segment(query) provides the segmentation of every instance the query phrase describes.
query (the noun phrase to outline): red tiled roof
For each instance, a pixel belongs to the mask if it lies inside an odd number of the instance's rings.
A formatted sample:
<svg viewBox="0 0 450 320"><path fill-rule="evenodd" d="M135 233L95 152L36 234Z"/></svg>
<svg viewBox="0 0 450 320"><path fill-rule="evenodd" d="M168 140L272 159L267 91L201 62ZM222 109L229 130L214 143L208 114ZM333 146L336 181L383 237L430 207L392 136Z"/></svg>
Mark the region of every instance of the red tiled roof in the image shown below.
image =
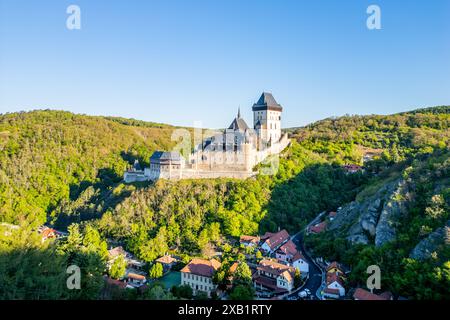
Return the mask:
<svg viewBox="0 0 450 320"><path fill-rule="evenodd" d="M290 237L288 233L285 229L281 230L281 231L274 234L268 238L265 242L269 247L272 250L279 246L284 242Z"/></svg>
<svg viewBox="0 0 450 320"><path fill-rule="evenodd" d="M310 232L316 233L320 233L324 231L325 230L327 226L327 222L325 221L322 222L311 227L310 228Z"/></svg>
<svg viewBox="0 0 450 320"><path fill-rule="evenodd" d="M277 251L285 254L295 255L297 251L296 245L290 240L289 241L282 245Z"/></svg>
<svg viewBox="0 0 450 320"><path fill-rule="evenodd" d="M386 296L378 295L372 293L366 290L361 288L357 288L355 291L354 295L353 293L353 298L359 300L390 300ZM382 294L389 294L386 292Z"/></svg>
<svg viewBox="0 0 450 320"><path fill-rule="evenodd" d="M268 239L269 238L274 235L274 233L268 232L267 232L259 238L263 241L264 241Z"/></svg>
<svg viewBox="0 0 450 320"><path fill-rule="evenodd" d="M325 288L324 291L326 293L337 295L339 296L340 293L338 289L329 288Z"/></svg>
<svg viewBox="0 0 450 320"><path fill-rule="evenodd" d="M292 278L294 277L296 269L294 267L290 267L286 265L270 260L262 260L259 264L257 268L257 270L272 274L276 276L280 275L287 271L291 274Z"/></svg>
<svg viewBox="0 0 450 320"><path fill-rule="evenodd" d="M163 264L170 264L176 261L177 260L173 258L173 257L169 255L164 255L166 256L162 256L155 261Z"/></svg>
<svg viewBox="0 0 450 320"><path fill-rule="evenodd" d="M240 242L243 243L241 242L248 243L255 243L259 242L259 237L255 236L252 236L244 235L240 237Z"/></svg>
<svg viewBox="0 0 450 320"><path fill-rule="evenodd" d="M146 279L145 276L133 273L129 273L127 276L127 278L130 278L136 280L141 280L141 281Z"/></svg>
<svg viewBox="0 0 450 320"><path fill-rule="evenodd" d="M42 231L42 238L47 239L47 238L51 238L56 236L56 231L54 229L50 228L47 228Z"/></svg>
<svg viewBox="0 0 450 320"><path fill-rule="evenodd" d="M333 283L334 282L336 282L342 286L344 286L344 284L342 278L335 273L328 273L327 272L326 281L327 286Z"/></svg>
<svg viewBox="0 0 450 320"><path fill-rule="evenodd" d="M335 268L339 270L343 273L343 268L338 262L334 261L327 266L327 271L331 270L331 269Z"/></svg>
<svg viewBox="0 0 450 320"><path fill-rule="evenodd" d="M208 260L195 258L180 271L184 273L189 273L202 276L208 277L212 277L215 271L220 268L221 263L214 259Z"/></svg>
<svg viewBox="0 0 450 320"><path fill-rule="evenodd" d="M298 251L294 254L294 255L292 259L292 263L293 262L297 261L301 259L305 261L306 263L306 260L302 253Z"/></svg>
<svg viewBox="0 0 450 320"><path fill-rule="evenodd" d="M127 283L119 280L115 280L109 277L108 278L107 276L106 281L108 284L117 286L123 289L125 289L127 285Z"/></svg>
<svg viewBox="0 0 450 320"><path fill-rule="evenodd" d="M110 258L114 258L120 255L125 255L126 253L124 249L120 246L119 246L109 250L108 251Z"/></svg>

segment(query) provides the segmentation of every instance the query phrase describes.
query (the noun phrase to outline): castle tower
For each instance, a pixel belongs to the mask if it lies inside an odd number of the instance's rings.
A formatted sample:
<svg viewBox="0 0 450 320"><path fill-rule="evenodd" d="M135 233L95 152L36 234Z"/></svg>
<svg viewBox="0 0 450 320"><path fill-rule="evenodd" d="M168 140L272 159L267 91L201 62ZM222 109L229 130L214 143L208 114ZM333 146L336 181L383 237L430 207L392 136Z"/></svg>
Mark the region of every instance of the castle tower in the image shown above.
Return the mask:
<svg viewBox="0 0 450 320"><path fill-rule="evenodd" d="M282 109L281 105L277 103L271 93L263 92L257 103L254 104L252 108L254 119L254 127L260 139L266 142L277 143L281 138L281 117Z"/></svg>

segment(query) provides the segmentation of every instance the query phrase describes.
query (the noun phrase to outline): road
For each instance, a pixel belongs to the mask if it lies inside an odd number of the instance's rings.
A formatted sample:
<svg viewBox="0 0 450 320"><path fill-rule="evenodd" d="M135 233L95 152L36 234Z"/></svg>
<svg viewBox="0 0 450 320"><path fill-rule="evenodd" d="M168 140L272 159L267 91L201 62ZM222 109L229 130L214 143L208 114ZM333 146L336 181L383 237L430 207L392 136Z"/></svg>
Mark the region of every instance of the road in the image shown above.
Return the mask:
<svg viewBox="0 0 450 320"><path fill-rule="evenodd" d="M309 264L309 277L306 283L302 288L302 290L306 289L306 288L310 290L312 294L316 298L316 293L322 283L322 277L323 273L320 269L312 260L312 259L305 250L303 240L304 232L299 232L293 236L291 240L296 244L297 248L299 248L303 254L307 263ZM288 296L296 296L297 292L295 293Z"/></svg>

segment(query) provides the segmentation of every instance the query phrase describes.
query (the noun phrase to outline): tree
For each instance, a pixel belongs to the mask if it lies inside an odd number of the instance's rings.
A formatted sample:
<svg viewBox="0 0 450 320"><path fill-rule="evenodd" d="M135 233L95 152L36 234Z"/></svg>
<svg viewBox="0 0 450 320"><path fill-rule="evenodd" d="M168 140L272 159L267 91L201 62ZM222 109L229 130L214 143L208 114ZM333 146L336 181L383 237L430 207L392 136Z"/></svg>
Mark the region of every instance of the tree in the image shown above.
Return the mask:
<svg viewBox="0 0 450 320"><path fill-rule="evenodd" d="M237 284L251 285L252 279L252 273L249 267L246 262L239 262L234 274L234 283Z"/></svg>
<svg viewBox="0 0 450 320"><path fill-rule="evenodd" d="M110 276L114 279L120 279L124 276L126 271L127 263L123 255L119 255L114 261L111 266L109 272Z"/></svg>
<svg viewBox="0 0 450 320"><path fill-rule="evenodd" d="M195 297L195 300L208 300L208 294L204 291L202 291L198 290Z"/></svg>
<svg viewBox="0 0 450 320"><path fill-rule="evenodd" d="M149 272L149 276L154 279L159 278L163 276L163 267L161 263L157 262L158 263L153 264Z"/></svg>
<svg viewBox="0 0 450 320"><path fill-rule="evenodd" d="M301 284L301 277L299 269L297 269L295 270L294 283L294 287L296 288L300 286Z"/></svg>
<svg viewBox="0 0 450 320"><path fill-rule="evenodd" d="M230 300L253 300L254 298L254 290L251 286L247 285L242 285L242 284L234 287L232 291L229 296Z"/></svg>
<svg viewBox="0 0 450 320"><path fill-rule="evenodd" d="M192 299L193 294L193 290L192 289L189 285L185 284L186 285L174 286L173 286L171 290L173 295L179 298Z"/></svg>

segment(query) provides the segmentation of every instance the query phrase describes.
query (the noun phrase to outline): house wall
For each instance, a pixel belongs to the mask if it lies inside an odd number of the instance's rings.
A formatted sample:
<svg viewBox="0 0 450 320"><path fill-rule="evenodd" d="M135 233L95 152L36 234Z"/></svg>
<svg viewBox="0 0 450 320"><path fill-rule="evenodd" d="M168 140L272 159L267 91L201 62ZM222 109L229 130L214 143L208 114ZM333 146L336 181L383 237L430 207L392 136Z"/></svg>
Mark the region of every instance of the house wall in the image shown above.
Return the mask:
<svg viewBox="0 0 450 320"><path fill-rule="evenodd" d="M305 261L301 259L298 260L293 262L293 266L297 269L302 273L309 273L309 264Z"/></svg>
<svg viewBox="0 0 450 320"><path fill-rule="evenodd" d="M212 278L198 275L195 275L190 273L182 272L181 275L181 285L185 285L186 284L190 286L193 290L194 294L196 294L198 290L199 291L203 291L207 293L209 297L210 296L212 292L216 290L217 286L212 282Z"/></svg>
<svg viewBox="0 0 450 320"><path fill-rule="evenodd" d="M333 289L337 289L339 290L339 294L340 296L344 296L345 294L345 288L340 285L340 284L335 281L336 282L334 282L329 285L328 284L328 288Z"/></svg>

